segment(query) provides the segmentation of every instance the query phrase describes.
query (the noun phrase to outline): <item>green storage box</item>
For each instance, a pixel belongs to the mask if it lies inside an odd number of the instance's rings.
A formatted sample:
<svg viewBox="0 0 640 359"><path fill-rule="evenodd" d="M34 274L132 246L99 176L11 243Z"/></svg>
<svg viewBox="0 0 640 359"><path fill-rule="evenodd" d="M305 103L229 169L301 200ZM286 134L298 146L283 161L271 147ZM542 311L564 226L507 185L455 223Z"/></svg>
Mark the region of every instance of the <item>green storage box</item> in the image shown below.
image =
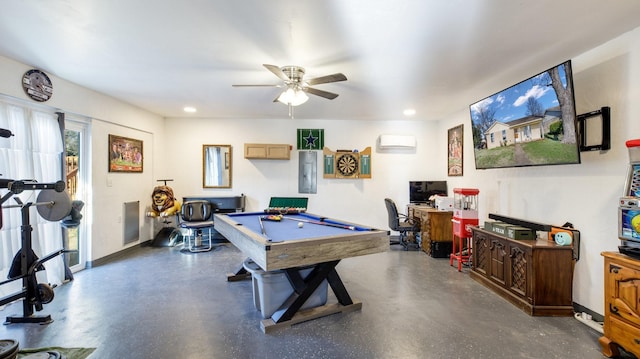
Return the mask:
<svg viewBox="0 0 640 359"><path fill-rule="evenodd" d="M509 226L511 227L507 227L507 237L512 239L521 240L530 240L535 239L535 232L531 229L525 227L515 226Z"/></svg>
<svg viewBox="0 0 640 359"><path fill-rule="evenodd" d="M494 223L492 227L492 232L493 232L506 237L507 235L507 231L509 227L513 227L513 225L507 223L503 223L501 222L499 223Z"/></svg>
<svg viewBox="0 0 640 359"><path fill-rule="evenodd" d="M484 222L483 229L489 231L493 231L493 226L498 223L503 223L503 222L487 220L487 221Z"/></svg>

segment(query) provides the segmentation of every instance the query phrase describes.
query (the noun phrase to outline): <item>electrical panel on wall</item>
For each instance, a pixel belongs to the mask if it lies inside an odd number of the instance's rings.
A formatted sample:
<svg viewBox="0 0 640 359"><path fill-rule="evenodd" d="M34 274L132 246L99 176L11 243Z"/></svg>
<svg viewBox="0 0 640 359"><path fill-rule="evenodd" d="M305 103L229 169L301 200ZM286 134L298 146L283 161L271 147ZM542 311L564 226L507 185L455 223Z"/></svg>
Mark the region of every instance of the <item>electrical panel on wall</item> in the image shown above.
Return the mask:
<svg viewBox="0 0 640 359"><path fill-rule="evenodd" d="M298 182L299 186L298 193L317 193L317 153L314 151L299 151L299 175Z"/></svg>

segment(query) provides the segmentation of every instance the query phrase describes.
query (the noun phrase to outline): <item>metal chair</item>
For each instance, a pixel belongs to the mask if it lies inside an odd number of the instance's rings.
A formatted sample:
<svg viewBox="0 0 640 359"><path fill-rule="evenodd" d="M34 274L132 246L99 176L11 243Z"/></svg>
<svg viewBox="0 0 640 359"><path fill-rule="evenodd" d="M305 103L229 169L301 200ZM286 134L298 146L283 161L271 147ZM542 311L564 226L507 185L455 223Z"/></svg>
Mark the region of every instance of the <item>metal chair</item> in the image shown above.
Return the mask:
<svg viewBox="0 0 640 359"><path fill-rule="evenodd" d="M212 229L214 225L212 214L212 207L210 202L206 201L189 201L182 204L180 219L180 228L187 230L183 240L184 244L183 249L187 249L191 252L202 252L212 250Z"/></svg>
<svg viewBox="0 0 640 359"><path fill-rule="evenodd" d="M388 225L391 230L399 232L399 240L397 244L401 244L405 250L408 250L411 243L407 242L408 233L416 233L420 232L420 228L419 223L415 223L412 218L402 214L399 214L395 203L392 199L386 198L384 199L388 214ZM397 243L389 243L393 245ZM416 244L416 250L417 248L417 242Z"/></svg>

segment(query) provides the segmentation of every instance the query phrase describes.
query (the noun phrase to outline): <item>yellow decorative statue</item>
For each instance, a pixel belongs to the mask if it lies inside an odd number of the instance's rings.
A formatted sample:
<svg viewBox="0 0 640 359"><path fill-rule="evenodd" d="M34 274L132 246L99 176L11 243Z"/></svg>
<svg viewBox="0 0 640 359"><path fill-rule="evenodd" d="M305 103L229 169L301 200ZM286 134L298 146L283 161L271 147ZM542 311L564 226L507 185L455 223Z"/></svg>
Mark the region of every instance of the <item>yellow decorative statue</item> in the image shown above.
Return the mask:
<svg viewBox="0 0 640 359"><path fill-rule="evenodd" d="M165 185L161 185L155 187L152 194L152 203L151 210L145 214L149 217L166 217L174 215L180 211L180 203L175 199L172 188Z"/></svg>

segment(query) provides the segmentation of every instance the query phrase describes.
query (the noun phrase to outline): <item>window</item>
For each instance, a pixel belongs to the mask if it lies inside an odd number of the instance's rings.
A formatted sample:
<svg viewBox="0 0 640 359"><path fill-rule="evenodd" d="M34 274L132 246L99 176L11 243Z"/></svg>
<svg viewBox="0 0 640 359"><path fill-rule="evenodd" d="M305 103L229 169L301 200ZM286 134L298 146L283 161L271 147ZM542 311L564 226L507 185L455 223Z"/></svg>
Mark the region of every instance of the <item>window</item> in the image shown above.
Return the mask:
<svg viewBox="0 0 640 359"><path fill-rule="evenodd" d="M50 110L37 107L18 104L0 97L0 128L9 130L15 135L8 138L0 138L0 173L3 179L22 180L35 180L41 183L53 183L62 179L60 158L63 146L63 142L57 115ZM6 253L0 259L0 276L6 278L11 267L12 257L20 252L22 246L23 217L21 213L25 203L35 207L39 191L25 190L24 192L7 196L5 206L15 205L19 199L24 204L3 210L3 225L0 231L0 253ZM45 220L34 211L29 211L29 224L32 228L31 235L31 242L34 252L41 258L60 249L62 241L62 235L59 223ZM46 262L46 271L43 271L41 281L53 284L60 284L63 280L65 271L62 256L56 256ZM0 286L0 296L16 292L22 285L19 280ZM7 188L0 190L3 196L10 194Z"/></svg>

